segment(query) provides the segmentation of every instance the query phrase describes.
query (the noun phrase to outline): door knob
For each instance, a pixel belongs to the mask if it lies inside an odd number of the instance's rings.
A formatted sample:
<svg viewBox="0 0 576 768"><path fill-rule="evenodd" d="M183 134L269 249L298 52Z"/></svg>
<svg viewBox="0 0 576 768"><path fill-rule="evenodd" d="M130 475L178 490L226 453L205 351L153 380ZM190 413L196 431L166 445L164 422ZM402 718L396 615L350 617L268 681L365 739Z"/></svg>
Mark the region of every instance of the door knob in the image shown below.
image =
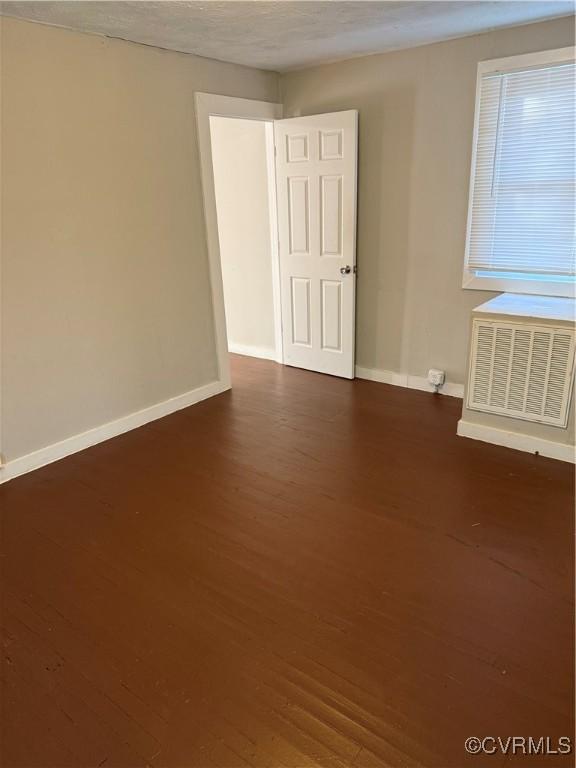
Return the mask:
<svg viewBox="0 0 576 768"><path fill-rule="evenodd" d="M345 266L340 268L340 272L343 276L344 275L350 274L351 270L351 267L348 265Z"/></svg>

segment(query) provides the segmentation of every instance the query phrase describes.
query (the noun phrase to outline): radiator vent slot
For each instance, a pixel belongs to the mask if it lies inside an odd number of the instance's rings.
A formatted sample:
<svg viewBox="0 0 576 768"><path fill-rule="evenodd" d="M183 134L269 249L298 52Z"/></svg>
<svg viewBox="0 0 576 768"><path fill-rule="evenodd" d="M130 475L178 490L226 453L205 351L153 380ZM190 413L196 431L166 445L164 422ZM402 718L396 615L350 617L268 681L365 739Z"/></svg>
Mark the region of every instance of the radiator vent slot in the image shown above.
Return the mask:
<svg viewBox="0 0 576 768"><path fill-rule="evenodd" d="M569 328L474 319L473 323L470 374L467 405L470 409L499 414L532 421L565 427L573 377L574 357L574 330Z"/></svg>

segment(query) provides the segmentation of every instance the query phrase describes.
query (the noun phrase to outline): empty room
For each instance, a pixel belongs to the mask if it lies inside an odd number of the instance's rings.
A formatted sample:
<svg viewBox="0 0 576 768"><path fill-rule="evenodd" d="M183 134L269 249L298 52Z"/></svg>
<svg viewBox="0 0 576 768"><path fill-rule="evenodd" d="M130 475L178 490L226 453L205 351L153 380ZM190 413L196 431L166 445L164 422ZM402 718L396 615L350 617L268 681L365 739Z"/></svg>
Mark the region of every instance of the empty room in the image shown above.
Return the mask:
<svg viewBox="0 0 576 768"><path fill-rule="evenodd" d="M137 1L0 1L0 764L6 768L442 768L574 765L575 303L576 106L575 9L572 0Z"/></svg>

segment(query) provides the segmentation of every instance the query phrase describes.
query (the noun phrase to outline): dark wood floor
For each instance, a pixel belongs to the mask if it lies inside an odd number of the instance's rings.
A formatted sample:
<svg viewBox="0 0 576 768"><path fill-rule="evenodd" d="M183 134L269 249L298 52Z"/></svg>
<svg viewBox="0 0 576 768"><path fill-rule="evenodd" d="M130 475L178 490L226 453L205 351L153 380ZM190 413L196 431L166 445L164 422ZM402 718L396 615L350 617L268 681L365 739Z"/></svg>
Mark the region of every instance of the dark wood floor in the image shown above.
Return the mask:
<svg viewBox="0 0 576 768"><path fill-rule="evenodd" d="M3 765L50 768L105 766L303 768L510 765L506 755L466 757L464 741L468 736L559 736L573 733L573 472L566 464L455 437L461 401L364 381L350 382L247 358L233 359L233 392L226 393L2 486ZM572 765L573 757L526 757L529 766Z"/></svg>

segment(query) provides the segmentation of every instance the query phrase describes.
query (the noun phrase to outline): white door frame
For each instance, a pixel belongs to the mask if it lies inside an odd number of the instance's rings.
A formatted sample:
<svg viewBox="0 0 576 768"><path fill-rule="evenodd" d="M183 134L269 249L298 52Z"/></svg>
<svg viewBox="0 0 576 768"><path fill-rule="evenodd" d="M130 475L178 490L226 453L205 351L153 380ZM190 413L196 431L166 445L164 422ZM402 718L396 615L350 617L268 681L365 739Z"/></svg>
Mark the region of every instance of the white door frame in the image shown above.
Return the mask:
<svg viewBox="0 0 576 768"><path fill-rule="evenodd" d="M269 181L270 222L276 355L277 362L283 362L280 299L280 281L278 247L273 121L282 117L282 104L197 92L195 98L198 144L209 261L209 266L218 366L218 382L230 388L230 371L218 229L210 130L210 116L218 116L232 118L259 120L266 122L267 162Z"/></svg>

